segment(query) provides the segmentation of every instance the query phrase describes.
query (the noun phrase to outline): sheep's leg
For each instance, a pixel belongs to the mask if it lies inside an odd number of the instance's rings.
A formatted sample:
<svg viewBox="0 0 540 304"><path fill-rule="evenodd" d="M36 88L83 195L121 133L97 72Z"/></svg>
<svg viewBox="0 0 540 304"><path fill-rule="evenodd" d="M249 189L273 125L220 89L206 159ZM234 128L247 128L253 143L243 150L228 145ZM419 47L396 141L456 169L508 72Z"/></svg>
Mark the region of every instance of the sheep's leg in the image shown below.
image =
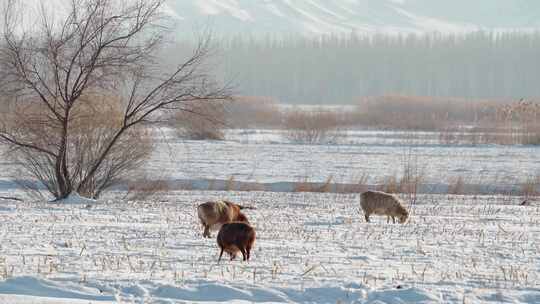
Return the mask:
<svg viewBox="0 0 540 304"><path fill-rule="evenodd" d="M370 214L365 214L365 216L366 222L370 222L369 218Z"/></svg>
<svg viewBox="0 0 540 304"><path fill-rule="evenodd" d="M389 222L390 218L391 217L387 215L387 225Z"/></svg>
<svg viewBox="0 0 540 304"><path fill-rule="evenodd" d="M236 255L236 253L230 253L230 259L231 261L235 259Z"/></svg>
<svg viewBox="0 0 540 304"><path fill-rule="evenodd" d="M219 256L218 263L220 262L223 254L224 250L225 249L221 248L221 251Z"/></svg>
<svg viewBox="0 0 540 304"><path fill-rule="evenodd" d="M241 260L246 261L247 256L246 255L246 250L242 247L241 246L240 250L242 254L243 259Z"/></svg>
<svg viewBox="0 0 540 304"><path fill-rule="evenodd" d="M204 225L204 228L203 237L211 238L210 230L210 226L208 225Z"/></svg>
<svg viewBox="0 0 540 304"><path fill-rule="evenodd" d="M247 247L246 250L247 259L249 262L250 256L250 252L251 248L249 247Z"/></svg>
<svg viewBox="0 0 540 304"><path fill-rule="evenodd" d="M395 224L395 217L394 216L390 216L392 217L393 224Z"/></svg>

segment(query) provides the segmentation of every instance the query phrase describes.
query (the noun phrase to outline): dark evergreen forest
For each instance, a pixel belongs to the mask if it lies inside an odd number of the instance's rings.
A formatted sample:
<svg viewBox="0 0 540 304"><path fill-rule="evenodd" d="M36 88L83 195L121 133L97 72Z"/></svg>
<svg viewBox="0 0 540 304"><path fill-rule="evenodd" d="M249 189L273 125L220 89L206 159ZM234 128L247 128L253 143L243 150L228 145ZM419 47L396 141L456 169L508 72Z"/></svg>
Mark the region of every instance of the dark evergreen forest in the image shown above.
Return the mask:
<svg viewBox="0 0 540 304"><path fill-rule="evenodd" d="M540 33L520 33L516 32L500 33L476 32L459 35L379 35L364 37L354 34L341 36L278 38L268 37L264 39L245 37L223 38L219 40L221 76L236 83L236 91L243 95L272 96L286 103L309 103L318 104L354 102L364 96L377 96L385 94L397 94L427 96L443 96L474 98L528 98L540 96Z"/></svg>

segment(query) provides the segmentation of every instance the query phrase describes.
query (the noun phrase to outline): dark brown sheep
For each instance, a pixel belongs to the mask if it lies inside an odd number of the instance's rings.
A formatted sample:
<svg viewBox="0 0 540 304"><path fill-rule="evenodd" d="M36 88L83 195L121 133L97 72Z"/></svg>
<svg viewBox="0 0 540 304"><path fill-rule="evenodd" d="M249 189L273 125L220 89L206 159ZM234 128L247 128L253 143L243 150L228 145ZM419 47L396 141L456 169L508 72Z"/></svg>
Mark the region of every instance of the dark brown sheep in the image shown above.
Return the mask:
<svg viewBox="0 0 540 304"><path fill-rule="evenodd" d="M214 202L206 202L199 205L197 209L199 219L204 228L203 237L211 238L210 229L217 230L224 223L236 221L249 223L247 217L239 210L246 209L255 209L252 207L246 207L227 201L218 201Z"/></svg>
<svg viewBox="0 0 540 304"><path fill-rule="evenodd" d="M256 236L255 229L245 222L230 222L222 225L217 237L217 242L221 250L218 261L218 263L221 259L224 251L228 253L233 261L237 254L240 251L243 257L243 261L248 261L250 258L250 251L254 244Z"/></svg>

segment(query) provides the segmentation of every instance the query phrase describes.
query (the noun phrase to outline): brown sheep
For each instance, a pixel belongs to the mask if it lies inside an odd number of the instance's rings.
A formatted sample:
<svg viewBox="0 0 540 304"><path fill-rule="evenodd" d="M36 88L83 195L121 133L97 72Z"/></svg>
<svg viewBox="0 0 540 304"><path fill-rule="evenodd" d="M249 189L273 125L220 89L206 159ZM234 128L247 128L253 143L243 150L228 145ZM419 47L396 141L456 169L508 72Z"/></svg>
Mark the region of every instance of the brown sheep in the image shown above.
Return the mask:
<svg viewBox="0 0 540 304"><path fill-rule="evenodd" d="M224 251L228 253L233 261L237 254L240 251L243 257L243 261L248 261L250 258L250 251L254 244L256 236L255 230L248 223L242 222L230 222L222 225L217 237L217 243L221 250L218 261L220 262Z"/></svg>
<svg viewBox="0 0 540 304"><path fill-rule="evenodd" d="M227 201L217 201L215 202L206 202L201 204L197 207L197 211L200 221L204 228L203 237L211 238L210 229L217 230L219 226L225 223L235 221L250 223L247 218L240 210L245 209L255 209L251 207L246 207Z"/></svg>
<svg viewBox="0 0 540 304"><path fill-rule="evenodd" d="M377 191L366 191L360 195L360 204L364 213L366 221L369 222L369 218L371 214L382 215L387 215L387 224L391 216L394 224L395 222L395 217L398 217L399 223L403 223L407 220L408 216L408 211L403 207L403 203L397 196L383 192Z"/></svg>

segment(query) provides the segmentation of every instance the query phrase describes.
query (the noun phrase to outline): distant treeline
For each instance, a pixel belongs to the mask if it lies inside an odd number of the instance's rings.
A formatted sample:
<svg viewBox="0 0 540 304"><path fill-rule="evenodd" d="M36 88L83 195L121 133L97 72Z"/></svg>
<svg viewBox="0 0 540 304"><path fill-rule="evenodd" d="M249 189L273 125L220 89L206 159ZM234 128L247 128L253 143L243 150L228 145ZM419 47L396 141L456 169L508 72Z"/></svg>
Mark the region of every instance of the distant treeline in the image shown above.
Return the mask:
<svg viewBox="0 0 540 304"><path fill-rule="evenodd" d="M329 36L317 38L276 38L256 39L241 37L219 39L221 54L219 58L220 74L235 83L239 94L275 97L286 103L322 103L351 102L363 96L376 96L390 93L429 96L450 96L472 98L512 98L540 96L540 33L498 33L477 32L459 35L379 35L364 37L353 34L346 36Z"/></svg>

